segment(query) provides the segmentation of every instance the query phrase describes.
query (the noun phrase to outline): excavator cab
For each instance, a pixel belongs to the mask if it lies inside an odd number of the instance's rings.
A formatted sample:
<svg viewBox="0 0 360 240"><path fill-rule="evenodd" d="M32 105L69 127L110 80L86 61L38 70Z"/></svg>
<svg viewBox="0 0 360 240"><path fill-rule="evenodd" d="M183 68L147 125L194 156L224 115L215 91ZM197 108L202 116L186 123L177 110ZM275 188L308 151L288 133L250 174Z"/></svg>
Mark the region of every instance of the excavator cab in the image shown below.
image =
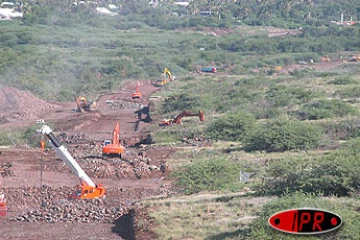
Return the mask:
<svg viewBox="0 0 360 240"><path fill-rule="evenodd" d="M119 123L116 123L113 132L113 137L112 141L106 140L104 142L102 149L102 156L104 159L109 156L116 156L120 158L121 160L122 154L126 153L125 152L125 148L124 146L120 144L119 137L120 131L120 127Z"/></svg>

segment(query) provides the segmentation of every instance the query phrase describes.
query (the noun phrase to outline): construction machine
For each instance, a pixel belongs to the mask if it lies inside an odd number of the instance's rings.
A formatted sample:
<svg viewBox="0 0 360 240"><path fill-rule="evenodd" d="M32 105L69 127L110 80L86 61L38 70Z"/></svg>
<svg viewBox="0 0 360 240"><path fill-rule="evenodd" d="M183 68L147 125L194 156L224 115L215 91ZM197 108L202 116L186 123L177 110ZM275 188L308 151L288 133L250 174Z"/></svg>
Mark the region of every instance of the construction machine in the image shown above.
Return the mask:
<svg viewBox="0 0 360 240"><path fill-rule="evenodd" d="M77 102L77 107L76 111L84 112L87 111L94 111L96 108L96 102L88 102L86 98L82 96L79 96L81 97L75 98L76 104Z"/></svg>
<svg viewBox="0 0 360 240"><path fill-rule="evenodd" d="M180 124L183 117L192 116L198 116L200 120L201 121L205 121L205 116L203 112L204 111L199 110L199 112L189 111L184 111L175 117L176 118L170 119L165 119L159 122L158 123L159 126L166 126L174 124Z"/></svg>
<svg viewBox="0 0 360 240"><path fill-rule="evenodd" d="M7 204L5 196L3 191L0 190L0 216L6 216L7 212Z"/></svg>
<svg viewBox="0 0 360 240"><path fill-rule="evenodd" d="M327 56L323 56L321 59L322 62L330 62L331 61L329 57Z"/></svg>
<svg viewBox="0 0 360 240"><path fill-rule="evenodd" d="M138 98L138 99L142 98L142 94L139 90L139 85L140 87L139 81L136 86L135 90L132 94L131 97L132 95L132 99L134 99Z"/></svg>
<svg viewBox="0 0 360 240"><path fill-rule="evenodd" d="M214 67L204 67L206 68L201 68L200 70L201 72L212 73L216 73L217 71L218 70Z"/></svg>
<svg viewBox="0 0 360 240"><path fill-rule="evenodd" d="M356 62L360 61L360 54L356 54L358 55L354 55L350 60L352 62Z"/></svg>
<svg viewBox="0 0 360 240"><path fill-rule="evenodd" d="M126 153L125 152L125 148L124 146L120 144L119 138L120 130L120 126L118 122L117 122L113 131L113 137L112 141L110 140L105 140L102 149L102 157L105 158L111 156L116 156L120 158L121 160L122 154Z"/></svg>
<svg viewBox="0 0 360 240"><path fill-rule="evenodd" d="M42 128L36 131L41 134L46 136L49 140L49 144L66 164L79 179L81 184L76 187L76 191L72 193L69 197L71 199L90 199L105 198L106 189L104 188L102 184L95 184L85 172L74 159L68 151L66 147L57 139L53 133L52 129L47 125L43 125Z"/></svg>
<svg viewBox="0 0 360 240"><path fill-rule="evenodd" d="M165 86L167 83L173 80L173 76L169 69L167 68L165 68L163 73L161 75L161 79L154 81L152 83L154 86L161 87Z"/></svg>

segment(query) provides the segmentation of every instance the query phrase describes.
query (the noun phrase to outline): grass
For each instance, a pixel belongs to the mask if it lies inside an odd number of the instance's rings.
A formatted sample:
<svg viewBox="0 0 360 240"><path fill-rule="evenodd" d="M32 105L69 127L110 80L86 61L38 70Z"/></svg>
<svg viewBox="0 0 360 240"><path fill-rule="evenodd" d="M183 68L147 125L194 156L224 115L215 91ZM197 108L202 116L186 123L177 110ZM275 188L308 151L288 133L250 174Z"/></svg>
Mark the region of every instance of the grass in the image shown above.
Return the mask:
<svg viewBox="0 0 360 240"><path fill-rule="evenodd" d="M249 197L246 193L241 193L227 194L223 195L219 194L205 193L207 194L199 194L185 197L183 196L178 196L163 200L156 200L143 202L151 211L150 215L155 218L158 225L156 232L160 239L191 239L195 240L199 239L242 239L233 237L248 233L249 225L256 216L256 212L270 199Z"/></svg>

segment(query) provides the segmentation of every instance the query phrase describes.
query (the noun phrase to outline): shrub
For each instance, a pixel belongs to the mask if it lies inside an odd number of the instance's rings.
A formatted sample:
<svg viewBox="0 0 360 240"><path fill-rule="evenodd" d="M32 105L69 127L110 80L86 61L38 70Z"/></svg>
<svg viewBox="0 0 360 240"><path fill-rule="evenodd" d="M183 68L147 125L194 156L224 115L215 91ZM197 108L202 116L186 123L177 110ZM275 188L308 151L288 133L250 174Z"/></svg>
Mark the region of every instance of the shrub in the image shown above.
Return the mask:
<svg viewBox="0 0 360 240"><path fill-rule="evenodd" d="M355 84L358 82L354 80L351 76L347 75L345 76L341 76L337 77L332 81L329 82L329 84L340 85Z"/></svg>
<svg viewBox="0 0 360 240"><path fill-rule="evenodd" d="M294 87L290 87L282 85L277 85L279 86L274 86L269 89L266 93L266 100L270 102L272 105L277 107L282 106L287 106L291 104L296 104L309 101L309 99L311 99L312 92L304 90L304 89Z"/></svg>
<svg viewBox="0 0 360 240"><path fill-rule="evenodd" d="M271 122L260 124L254 132L247 138L245 146L245 151L252 151L259 150L263 151L272 152L294 150L308 150L314 148L318 146L321 138L322 133L320 129L313 125L306 123L298 121L290 120L276 120Z"/></svg>
<svg viewBox="0 0 360 240"><path fill-rule="evenodd" d="M174 172L170 175L175 179L175 185L183 189L186 194L191 194L199 192L205 190L211 191L220 190L230 190L235 191L239 189L241 185L238 179L239 175L240 166L233 162L227 159L221 158L212 158L208 159L203 159L197 160L189 164L184 166L184 169Z"/></svg>
<svg viewBox="0 0 360 240"><path fill-rule="evenodd" d="M305 119L312 120L322 119L336 117L342 117L348 115L353 115L357 112L355 108L350 105L349 104L337 99L333 100L323 100L325 99L317 101L311 102L300 107L300 108L296 113L298 119L305 120Z"/></svg>
<svg viewBox="0 0 360 240"><path fill-rule="evenodd" d="M245 139L252 130L254 126L255 119L253 115L242 111L231 113L227 114L221 118L217 119L210 124L204 132L211 138L217 140L241 141Z"/></svg>
<svg viewBox="0 0 360 240"><path fill-rule="evenodd" d="M195 109L200 107L200 98L196 96L192 96L187 94L178 94L170 97L166 99L163 105L163 109L164 113L167 113L171 112L175 110L179 111L190 110Z"/></svg>
<svg viewBox="0 0 360 240"><path fill-rule="evenodd" d="M320 192L327 196L329 195L346 196L360 191L360 179L357 177L360 170L359 164L360 150L360 137L350 141L342 148L320 158L312 158L308 157L296 158L286 158L271 161L263 174L265 180L262 184L255 187L259 194L274 195L278 195L286 191L290 192L303 191L307 193L316 193Z"/></svg>

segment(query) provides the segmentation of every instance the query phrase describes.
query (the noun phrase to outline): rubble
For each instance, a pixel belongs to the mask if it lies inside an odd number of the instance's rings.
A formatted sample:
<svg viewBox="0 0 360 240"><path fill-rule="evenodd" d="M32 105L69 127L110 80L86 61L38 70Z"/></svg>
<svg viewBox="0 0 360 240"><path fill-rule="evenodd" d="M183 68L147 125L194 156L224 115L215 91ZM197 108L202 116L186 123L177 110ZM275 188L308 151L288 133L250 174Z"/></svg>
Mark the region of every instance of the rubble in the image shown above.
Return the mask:
<svg viewBox="0 0 360 240"><path fill-rule="evenodd" d="M0 123L5 123L14 120L20 121L21 120L32 120L37 119L47 110L52 107L52 105L43 100L38 98L29 92L24 91L11 87L7 87L0 89L0 113L1 111L0 119Z"/></svg>

